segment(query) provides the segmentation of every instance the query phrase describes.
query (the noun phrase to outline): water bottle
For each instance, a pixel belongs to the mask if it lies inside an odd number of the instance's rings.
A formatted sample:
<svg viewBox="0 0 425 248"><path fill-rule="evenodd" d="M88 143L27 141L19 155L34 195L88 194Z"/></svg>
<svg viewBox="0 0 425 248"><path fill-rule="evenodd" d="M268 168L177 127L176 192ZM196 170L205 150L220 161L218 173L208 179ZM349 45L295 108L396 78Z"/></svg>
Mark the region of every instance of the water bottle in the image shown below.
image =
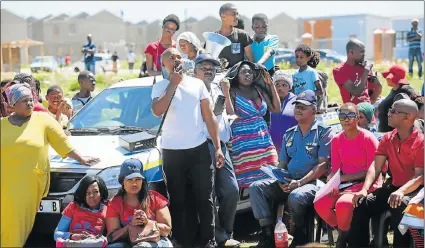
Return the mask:
<svg viewBox="0 0 425 248"><path fill-rule="evenodd" d="M288 246L288 233L287 229L285 225L282 221L282 218L278 218L278 221L275 227L274 233L275 243L276 248L287 248Z"/></svg>

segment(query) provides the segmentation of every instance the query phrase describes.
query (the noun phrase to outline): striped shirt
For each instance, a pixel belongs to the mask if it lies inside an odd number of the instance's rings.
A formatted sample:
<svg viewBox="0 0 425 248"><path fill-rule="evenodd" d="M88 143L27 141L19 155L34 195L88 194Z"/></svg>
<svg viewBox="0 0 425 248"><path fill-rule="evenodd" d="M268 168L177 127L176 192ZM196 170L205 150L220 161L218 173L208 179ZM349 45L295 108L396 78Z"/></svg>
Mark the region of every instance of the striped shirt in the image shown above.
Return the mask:
<svg viewBox="0 0 425 248"><path fill-rule="evenodd" d="M407 34L407 38L410 39L416 37L416 35L417 33L421 35L421 37L418 39L409 41L409 48L420 48L421 44L421 40L423 32L422 31L421 29L413 30L412 28Z"/></svg>

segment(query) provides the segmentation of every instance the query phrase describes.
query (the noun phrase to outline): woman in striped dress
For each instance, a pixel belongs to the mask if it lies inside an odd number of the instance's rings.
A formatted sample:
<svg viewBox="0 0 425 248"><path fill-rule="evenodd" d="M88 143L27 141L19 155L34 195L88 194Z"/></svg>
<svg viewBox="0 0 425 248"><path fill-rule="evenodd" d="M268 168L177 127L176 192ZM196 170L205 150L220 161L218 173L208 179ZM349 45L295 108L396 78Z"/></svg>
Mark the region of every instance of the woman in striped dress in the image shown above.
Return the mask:
<svg viewBox="0 0 425 248"><path fill-rule="evenodd" d="M239 188L247 188L253 182L267 178L267 176L259 169L263 164L278 165L278 156L270 136L267 125L263 118L268 108L269 112L280 113L280 101L274 85L267 71L260 70L260 73L264 73L265 83L271 86L272 98L261 91L253 84L254 74L259 72L254 70L256 66L249 62L245 61L235 65L237 73L230 82L224 79L221 84L226 100L226 112L231 115L234 114L239 117L232 123L232 137L230 141L230 153L238 182Z"/></svg>

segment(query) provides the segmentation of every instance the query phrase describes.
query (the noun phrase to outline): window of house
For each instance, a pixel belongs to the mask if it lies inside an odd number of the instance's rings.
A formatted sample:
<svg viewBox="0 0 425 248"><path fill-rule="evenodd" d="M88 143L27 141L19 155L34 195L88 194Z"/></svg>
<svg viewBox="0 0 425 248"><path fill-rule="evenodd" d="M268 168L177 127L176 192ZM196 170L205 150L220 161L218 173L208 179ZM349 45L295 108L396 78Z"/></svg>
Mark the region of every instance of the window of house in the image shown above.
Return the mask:
<svg viewBox="0 0 425 248"><path fill-rule="evenodd" d="M77 31L76 30L76 25L77 24L73 23L69 25L69 34L71 35L75 35Z"/></svg>
<svg viewBox="0 0 425 248"><path fill-rule="evenodd" d="M59 26L55 24L53 27L53 33L55 37L59 37L60 31L60 30Z"/></svg>
<svg viewBox="0 0 425 248"><path fill-rule="evenodd" d="M404 47L408 46L407 37L407 35L408 31L397 31L395 35L395 46L398 47Z"/></svg>

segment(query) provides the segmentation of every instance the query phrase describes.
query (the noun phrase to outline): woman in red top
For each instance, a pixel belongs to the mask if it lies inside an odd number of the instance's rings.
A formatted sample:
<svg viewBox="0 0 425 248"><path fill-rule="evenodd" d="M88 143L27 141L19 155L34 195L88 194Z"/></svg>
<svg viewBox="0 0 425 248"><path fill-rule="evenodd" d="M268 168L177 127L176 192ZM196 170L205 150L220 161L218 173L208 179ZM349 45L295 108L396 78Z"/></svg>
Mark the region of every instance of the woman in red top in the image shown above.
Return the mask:
<svg viewBox="0 0 425 248"><path fill-rule="evenodd" d="M119 180L122 187L109 203L106 218L106 223L108 235L110 243L107 247L125 247L130 245L126 231L125 225L143 226L151 221L156 221L160 232L161 240L153 245L152 242L141 242L132 247L172 247L171 243L167 238L171 230L171 217L169 212L167 199L157 192L152 190L148 190L148 185L143 173L143 165L138 159L128 159L123 162L120 169Z"/></svg>
<svg viewBox="0 0 425 248"><path fill-rule="evenodd" d="M355 192L361 191L368 169L374 160L375 154L379 143L376 137L369 131L358 126L359 111L354 103L346 103L341 106L339 117L343 130L332 139L331 144L331 156L332 172L328 177L328 182L340 169L341 177L341 182L339 189L335 189L330 194L319 199L314 205L315 209L319 216L331 226L334 227L338 226L339 232L338 239L336 247L346 247L346 241L350 227L353 211L352 199ZM382 178L381 175L370 189L370 193L382 185Z"/></svg>
<svg viewBox="0 0 425 248"><path fill-rule="evenodd" d="M75 199L62 211L62 216L54 233L54 239L56 240L57 244L66 242L70 240L84 242L84 240L89 238L96 239L104 246L107 244L106 237L102 236L105 232L106 206L108 198L108 191L103 179L97 176L86 176L81 182L75 194Z"/></svg>
<svg viewBox="0 0 425 248"><path fill-rule="evenodd" d="M160 40L151 43L147 45L144 52L146 55L146 60L147 72L149 76L161 75L161 65L160 58L163 52L168 48L172 47L176 47L176 43L172 40L172 36L179 30L180 25L180 21L178 17L174 14L170 14L163 20L162 33Z"/></svg>

